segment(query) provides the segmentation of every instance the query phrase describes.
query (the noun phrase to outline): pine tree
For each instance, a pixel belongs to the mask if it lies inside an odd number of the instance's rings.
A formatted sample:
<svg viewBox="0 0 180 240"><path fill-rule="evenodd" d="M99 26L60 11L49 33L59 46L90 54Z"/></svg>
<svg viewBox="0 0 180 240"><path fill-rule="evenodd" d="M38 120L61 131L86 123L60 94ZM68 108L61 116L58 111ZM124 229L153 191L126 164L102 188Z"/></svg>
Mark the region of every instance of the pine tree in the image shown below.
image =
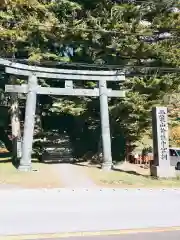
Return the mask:
<svg viewBox="0 0 180 240"><path fill-rule="evenodd" d="M117 136L123 135L131 141L137 140L144 134L149 134L151 131L151 107L160 104L164 104L164 96L179 91L180 76L178 72L180 65L179 54L180 56L180 1L170 0L132 1L120 0L112 1L100 0L96 1L82 0L71 1L67 0L40 0L5 0L0 3L1 10L0 15L0 53L1 57L5 57L21 59L27 59L32 63L37 63L45 64L49 66L55 65L55 61L77 63L75 68L82 68L82 64L90 68L89 64L94 64L97 70L98 68L106 69L105 65L111 65L110 69L119 69L126 73L126 82L124 86L127 90L127 94L125 99L110 100L110 104L112 131L112 135ZM85 98L54 98L46 97L41 100L44 105L48 105L49 111L58 114L64 113L78 116L86 122L89 128L99 129L99 115L94 113L99 111L98 103L95 99ZM81 87L96 86L91 81L85 84L81 82ZM42 81L42 85L48 85L48 82ZM119 88L121 86L118 85L113 87Z"/></svg>

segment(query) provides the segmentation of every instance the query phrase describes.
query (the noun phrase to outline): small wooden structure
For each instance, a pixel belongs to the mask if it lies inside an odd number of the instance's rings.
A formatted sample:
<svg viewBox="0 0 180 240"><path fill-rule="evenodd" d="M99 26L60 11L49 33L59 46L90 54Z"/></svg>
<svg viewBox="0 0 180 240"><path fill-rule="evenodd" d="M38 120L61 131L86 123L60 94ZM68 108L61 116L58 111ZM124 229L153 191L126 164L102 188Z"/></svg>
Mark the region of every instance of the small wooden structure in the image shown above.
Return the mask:
<svg viewBox="0 0 180 240"><path fill-rule="evenodd" d="M123 73L118 71L106 71L78 70L64 69L48 68L32 66L16 63L6 60L0 58L0 65L5 65L5 72L11 75L24 76L28 78L28 83L21 85L6 85L5 91L11 93L27 93L26 106L24 128L24 132L22 148L22 156L21 156L19 169L22 170L27 171L31 169L31 158L33 139L33 135L35 120L36 102L37 94L58 95L85 96L100 97L100 110L101 118L102 136L103 158L103 163L102 168L107 170L111 169L112 165L111 142L109 122L108 101L108 97L125 97L125 90L113 90L107 88L107 81L124 81L125 77ZM65 81L65 88L41 87L38 83L38 78L45 79L56 79L60 80ZM79 89L73 88L73 81L99 81L99 88L89 89Z"/></svg>

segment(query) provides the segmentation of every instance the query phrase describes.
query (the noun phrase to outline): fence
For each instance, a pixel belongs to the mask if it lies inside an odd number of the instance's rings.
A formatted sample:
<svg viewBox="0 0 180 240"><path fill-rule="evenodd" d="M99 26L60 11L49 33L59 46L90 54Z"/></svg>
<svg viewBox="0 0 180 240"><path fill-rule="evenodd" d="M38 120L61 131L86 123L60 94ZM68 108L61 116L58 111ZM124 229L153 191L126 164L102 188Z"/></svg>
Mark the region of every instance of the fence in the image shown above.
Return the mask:
<svg viewBox="0 0 180 240"><path fill-rule="evenodd" d="M145 155L137 155L139 156L135 158L135 156L133 162L135 164L141 164L139 165L143 164L147 164L145 165L149 164L150 164L150 163L153 159L153 155L147 155L149 156Z"/></svg>

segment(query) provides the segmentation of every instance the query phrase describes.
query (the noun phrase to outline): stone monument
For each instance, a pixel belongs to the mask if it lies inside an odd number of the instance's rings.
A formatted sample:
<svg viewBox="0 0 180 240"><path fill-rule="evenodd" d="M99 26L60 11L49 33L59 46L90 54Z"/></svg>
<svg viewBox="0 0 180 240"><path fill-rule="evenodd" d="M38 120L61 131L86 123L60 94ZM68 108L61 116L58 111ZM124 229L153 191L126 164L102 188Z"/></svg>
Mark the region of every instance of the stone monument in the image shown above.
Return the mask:
<svg viewBox="0 0 180 240"><path fill-rule="evenodd" d="M175 168L174 166L171 166L170 159L169 150L169 146L168 125L168 121L167 108L165 107L154 107L152 110L152 120L153 140L153 152L154 156L153 159L153 163L151 166L151 174L152 176L156 176L162 178L171 178L176 177L176 173Z"/></svg>

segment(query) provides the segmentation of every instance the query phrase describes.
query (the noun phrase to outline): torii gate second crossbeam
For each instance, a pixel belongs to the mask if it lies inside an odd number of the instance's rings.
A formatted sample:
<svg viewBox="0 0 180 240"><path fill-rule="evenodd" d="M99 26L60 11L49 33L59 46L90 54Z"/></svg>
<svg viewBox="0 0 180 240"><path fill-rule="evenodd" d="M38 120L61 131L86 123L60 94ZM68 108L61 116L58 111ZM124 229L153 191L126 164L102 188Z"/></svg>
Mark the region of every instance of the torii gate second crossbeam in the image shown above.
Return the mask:
<svg viewBox="0 0 180 240"><path fill-rule="evenodd" d="M102 138L103 156L103 160L102 169L110 170L112 166L111 139L110 134L109 120L108 101L108 97L125 97L125 90L113 90L107 88L107 81L124 81L125 77L123 73L116 71L100 71L80 70L60 69L39 67L16 63L0 59L0 64L5 65L5 69L6 73L13 75L22 76L28 77L28 84L18 85L6 85L5 90L6 92L17 93L27 93L26 106L24 128L24 132L22 148L22 156L20 162L19 170L27 171L31 170L31 156L32 152L33 136L35 120L36 102L37 94L58 95L83 96L96 96L100 98L100 110L101 120ZM38 83L38 78L51 79L65 80L65 88L41 87ZM77 80L94 81L99 81L99 88L91 89L73 89L73 81L79 81Z"/></svg>

